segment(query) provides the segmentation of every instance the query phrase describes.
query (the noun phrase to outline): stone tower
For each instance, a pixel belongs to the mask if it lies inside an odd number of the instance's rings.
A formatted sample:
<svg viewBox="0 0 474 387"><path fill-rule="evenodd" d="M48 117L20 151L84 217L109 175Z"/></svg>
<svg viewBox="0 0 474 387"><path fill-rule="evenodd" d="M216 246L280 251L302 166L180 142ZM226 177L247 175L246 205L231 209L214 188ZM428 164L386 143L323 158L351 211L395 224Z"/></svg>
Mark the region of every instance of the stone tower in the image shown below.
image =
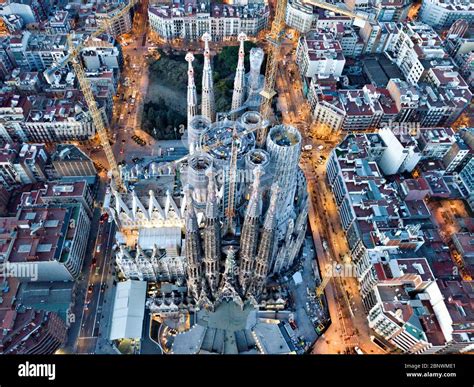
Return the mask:
<svg viewBox="0 0 474 387"><path fill-rule="evenodd" d="M213 80L210 55L209 42L212 39L210 34L206 32L202 37L205 44L204 55L204 62L202 80L202 94L201 105L202 115L208 118L213 123L215 119L215 101L213 84Z"/></svg>
<svg viewBox="0 0 474 387"><path fill-rule="evenodd" d="M234 81L234 87L232 99L231 111L235 111L239 109L242 105L244 101L245 91L245 72L244 61L245 57L244 44L247 39L246 34L241 32L238 37L238 39L240 42L240 46L238 56L238 62L235 76Z"/></svg>
<svg viewBox="0 0 474 387"><path fill-rule="evenodd" d="M187 99L187 127L189 128L192 119L196 116L197 112L197 100L196 87L194 79L194 70L192 64L194 57L192 53L187 53L185 59L188 63L188 76Z"/></svg>

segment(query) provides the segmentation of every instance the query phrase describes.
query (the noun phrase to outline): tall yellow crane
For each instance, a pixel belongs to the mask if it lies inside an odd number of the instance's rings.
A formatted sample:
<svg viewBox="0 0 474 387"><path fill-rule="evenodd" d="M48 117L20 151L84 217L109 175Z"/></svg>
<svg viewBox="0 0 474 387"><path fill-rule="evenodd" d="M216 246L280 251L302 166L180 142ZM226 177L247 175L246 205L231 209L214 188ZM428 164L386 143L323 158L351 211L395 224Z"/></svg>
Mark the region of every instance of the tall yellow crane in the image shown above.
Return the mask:
<svg viewBox="0 0 474 387"><path fill-rule="evenodd" d="M103 147L113 176L116 184L119 189L124 188L119 170L109 142L107 132L103 120L92 93L89 81L87 79L81 62L79 56L80 51L86 46L85 41L75 47L73 43L73 35L69 35L68 38L70 50L69 55L56 68L63 66L67 61L71 62L78 78L79 83L84 95L92 116L93 122L97 130L101 143ZM272 98L277 94L274 89L278 60L279 49L284 31L287 0L277 0L274 19L271 26L271 30L267 38L270 44L267 60L264 87L261 93L262 97L262 103L260 109L263 118L268 119L270 115ZM346 15L352 17L364 20L369 20L366 14L352 12L346 9L343 9L319 0L302 0L306 3ZM105 32L113 23L117 19L121 17L133 7L138 0L130 0L129 3L111 18L104 22L90 37L92 38ZM257 131L257 143L261 146L265 143L267 126ZM219 140L210 145L203 145L200 151L207 152L224 144ZM187 156L165 164L161 169L164 169L172 165L176 165L186 160ZM257 129L253 128L244 131L238 134L236 138L241 138Z"/></svg>
<svg viewBox="0 0 474 387"><path fill-rule="evenodd" d="M277 91L274 90L276 74L278 66L278 56L285 27L285 20L287 0L276 0L275 16L271 26L270 32L267 36L267 40L269 43L269 47L267 55L267 59L264 86L261 92L262 100L260 108L260 112L263 118L268 120L271 110L271 106L272 100ZM267 126L263 126L257 133L257 143L260 147L264 145L266 138Z"/></svg>
<svg viewBox="0 0 474 387"><path fill-rule="evenodd" d="M109 141L109 136L100 111L95 100L90 83L87 78L82 64L80 59L77 55L69 59L73 67L81 89L87 104L93 122L99 137L100 142L104 151L115 183L118 189L122 191L123 185L119 168ZM72 39L71 35L68 35L68 41L71 46L72 43Z"/></svg>
<svg viewBox="0 0 474 387"><path fill-rule="evenodd" d="M267 55L267 61L266 65L264 86L261 92L262 100L260 111L264 119L268 120L271 112L271 102L276 93L274 89L276 74L278 66L278 57L282 39L285 28L285 23L287 0L276 0L275 15L271 27L270 33L266 36L269 43L269 49ZM315 6L361 20L370 22L370 18L368 14L361 12L353 12L347 9L336 6L320 0L304 0L302 2ZM257 143L260 147L264 145L266 138L267 127L264 127L257 132Z"/></svg>
<svg viewBox="0 0 474 387"><path fill-rule="evenodd" d="M123 183L120 175L120 171L111 146L109 140L107 129L105 125L100 111L95 100L89 80L88 80L79 55L81 51L86 45L84 41L77 45L74 44L74 34L68 34L67 38L68 40L69 53L63 60L48 71L53 72L63 66L69 61L72 65L74 70L91 115L92 120L98 134L100 142L105 153L114 182L119 190L123 190ZM128 4L110 18L105 20L98 29L91 34L89 38L93 38L98 36L107 31L113 24L117 20L128 12L135 4L137 0L129 0Z"/></svg>
<svg viewBox="0 0 474 387"><path fill-rule="evenodd" d="M321 0L303 0L304 3L321 8L353 18L366 22L372 22L371 17L367 13L360 11L355 12L345 8L331 4Z"/></svg>

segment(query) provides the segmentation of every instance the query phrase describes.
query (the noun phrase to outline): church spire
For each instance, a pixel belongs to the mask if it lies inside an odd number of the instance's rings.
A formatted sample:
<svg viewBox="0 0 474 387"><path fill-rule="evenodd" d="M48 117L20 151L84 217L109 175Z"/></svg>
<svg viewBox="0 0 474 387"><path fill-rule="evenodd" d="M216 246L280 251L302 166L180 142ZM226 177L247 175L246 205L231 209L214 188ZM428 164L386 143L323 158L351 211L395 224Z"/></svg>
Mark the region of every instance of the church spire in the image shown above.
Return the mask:
<svg viewBox="0 0 474 387"><path fill-rule="evenodd" d="M238 39L240 42L238 57L238 62L235 76L234 81L234 87L232 100L231 111L234 111L238 109L242 106L244 100L245 84L245 72L244 61L245 57L244 44L247 39L247 35L242 32L238 35Z"/></svg>
<svg viewBox="0 0 474 387"><path fill-rule="evenodd" d="M251 195L246 211L240 241L241 246L240 257L239 281L243 294L246 293L250 285L254 268L256 254L258 241L259 226L259 222L261 214L261 203L260 182L260 178L262 171L260 167L257 167L254 171L255 178Z"/></svg>
<svg viewBox="0 0 474 387"><path fill-rule="evenodd" d="M208 189L208 195L206 207L206 218L204 232L204 272L210 291L213 296L216 296L219 283L220 261L221 252L220 235L220 225L213 173L210 170L207 175L209 180Z"/></svg>
<svg viewBox="0 0 474 387"><path fill-rule="evenodd" d="M264 287L269 269L273 248L276 223L276 208L278 197L278 192L279 190L277 184L272 184L270 204L265 217L262 234L260 240L256 261L252 286L252 294L256 299L260 295Z"/></svg>
<svg viewBox="0 0 474 387"><path fill-rule="evenodd" d="M213 77L212 72L210 55L209 42L212 38L210 34L207 32L203 34L202 39L205 43L204 58L204 62L202 80L202 99L201 103L202 107L202 115L208 118L211 122L215 122L215 101L213 83Z"/></svg>
<svg viewBox="0 0 474 387"><path fill-rule="evenodd" d="M185 251L187 263L187 278L188 292L196 301L199 299L200 293L199 289L201 280L201 248L198 224L194 207L190 188L188 186L185 191L186 197L185 229Z"/></svg>
<svg viewBox="0 0 474 387"><path fill-rule="evenodd" d="M220 285L218 297L215 304L219 304L224 301L233 301L243 309L244 308L244 304L242 299L238 293L235 288L235 259L236 251L234 247L230 246L225 252L226 256L225 271Z"/></svg>
<svg viewBox="0 0 474 387"><path fill-rule="evenodd" d="M188 52L184 59L188 62L188 76L187 99L187 123L188 128L192 119L197 113L197 100L196 87L194 79L194 70L192 64L194 60L194 56L192 53Z"/></svg>

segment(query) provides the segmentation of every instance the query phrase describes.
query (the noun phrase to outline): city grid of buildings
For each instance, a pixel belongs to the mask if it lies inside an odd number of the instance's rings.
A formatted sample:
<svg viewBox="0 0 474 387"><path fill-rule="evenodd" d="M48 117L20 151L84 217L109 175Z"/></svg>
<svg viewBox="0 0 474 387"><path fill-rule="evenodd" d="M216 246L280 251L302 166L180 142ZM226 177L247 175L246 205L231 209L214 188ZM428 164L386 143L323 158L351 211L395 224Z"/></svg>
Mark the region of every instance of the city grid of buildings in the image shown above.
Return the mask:
<svg viewBox="0 0 474 387"><path fill-rule="evenodd" d="M6 0L0 8L0 354L42 354L81 352L86 329L96 341L90 353L136 353L203 354L280 354L313 352L337 317L328 314L332 300L323 295L330 277L342 275L340 264L328 272L321 262L341 262L357 286L357 296L372 339L385 353L430 354L465 353L474 351L474 157L473 98L474 76L474 7L470 0L423 0L416 7L411 1L358 0L330 1L343 9L365 15L356 18L311 5L302 0L289 0L286 6L284 44L292 49L281 55L280 68L301 91L305 106L292 107L280 86L269 118L259 113L265 82L263 62L268 48L261 44L274 16L267 1L236 0L224 4L207 0L150 1L148 6L121 12L127 1L68 2L65 6L46 0ZM119 92L131 79L125 76L134 50L163 55L170 49L179 50L187 67L185 133L165 154L154 155L147 144L133 161L119 163L124 191L110 180L97 152L97 131L74 68L67 62L71 43L82 46L78 56L113 144L121 121L116 111L124 102ZM228 111L216 111L217 80L213 57L226 45L238 46ZM319 237L310 220L326 217L333 230L338 221L349 253L336 257L332 242ZM322 183L329 193L323 204L334 201L338 219L331 219L316 201ZM136 17L146 20L146 33L132 50ZM195 56L203 53L202 74L196 74ZM362 344L347 346L347 352L368 352ZM301 108L308 111L307 125L300 122ZM257 133L266 132L264 144L257 144ZM244 43L250 40L257 45L247 51ZM314 136L325 140L317 147Z"/></svg>

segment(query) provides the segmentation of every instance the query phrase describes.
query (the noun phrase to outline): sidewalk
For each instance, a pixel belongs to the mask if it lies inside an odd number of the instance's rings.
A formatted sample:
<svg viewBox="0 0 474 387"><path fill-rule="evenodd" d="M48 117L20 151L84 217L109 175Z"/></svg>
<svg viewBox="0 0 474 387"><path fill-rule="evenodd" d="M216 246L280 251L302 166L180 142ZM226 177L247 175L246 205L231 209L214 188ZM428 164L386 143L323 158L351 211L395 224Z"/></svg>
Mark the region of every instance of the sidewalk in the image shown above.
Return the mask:
<svg viewBox="0 0 474 387"><path fill-rule="evenodd" d="M116 291L116 286L113 286L114 277L112 274L113 267L112 263L114 258L110 257L109 265L105 283L108 285L104 293L104 299L102 305L101 317L99 325L99 332L95 352L97 354L121 354L118 350L108 339L110 331L112 320L113 305Z"/></svg>

